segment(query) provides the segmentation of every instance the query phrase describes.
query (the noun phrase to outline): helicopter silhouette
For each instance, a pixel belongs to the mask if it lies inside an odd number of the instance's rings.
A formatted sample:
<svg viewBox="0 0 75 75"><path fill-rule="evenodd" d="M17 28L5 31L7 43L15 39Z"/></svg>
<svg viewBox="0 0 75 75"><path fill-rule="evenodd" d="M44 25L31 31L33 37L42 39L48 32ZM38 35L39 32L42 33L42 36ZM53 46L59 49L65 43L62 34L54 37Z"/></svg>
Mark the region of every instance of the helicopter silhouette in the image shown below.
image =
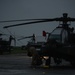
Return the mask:
<svg viewBox="0 0 75 75"><path fill-rule="evenodd" d="M27 49L27 46L35 43L35 34L31 35L33 36L28 36L19 38L18 41L23 40L29 38L32 40L28 41L27 45L26 46L22 46L22 50Z"/></svg>
<svg viewBox="0 0 75 75"><path fill-rule="evenodd" d="M41 48L41 46L45 41L45 39L41 37L43 36L35 36L35 34L32 34L34 35L23 37L19 38L18 41L30 38L30 39L27 44L28 45L23 46L25 45L22 46L22 50L27 49L25 50L29 50L30 47L33 46L37 48L40 46ZM40 38L44 39L40 41L39 39L42 39ZM29 53L28 52L28 54L29 54Z"/></svg>
<svg viewBox="0 0 75 75"><path fill-rule="evenodd" d="M2 28L7 28L19 26L33 24L39 23L48 22L58 21L59 23L59 24L52 32L48 34L48 38L46 44L44 46L43 50L41 50L41 54L42 56L46 56L53 57L55 59L63 59L70 62L72 65L75 65L75 38L74 27L71 27L69 26L71 22L75 22L75 18L68 17L68 14L67 13L63 13L63 16L58 18L54 18L50 19L51 18L45 19L29 19L21 20L17 20L3 21L4 22L9 22L14 21L12 22L16 21L14 22L19 21L28 21L28 22L17 24L5 26ZM45 64L50 65L50 59L45 62L47 63ZM46 35L45 32L44 35ZM69 21L69 25L68 23Z"/></svg>
<svg viewBox="0 0 75 75"><path fill-rule="evenodd" d="M11 35L9 35L9 40L8 41L3 39L1 36L5 36L3 35L8 36L8 34L2 34L1 32L0 37L0 54L2 54L6 52L8 52L10 55L11 51L11 43L13 39L14 41L14 45L16 45L16 39Z"/></svg>

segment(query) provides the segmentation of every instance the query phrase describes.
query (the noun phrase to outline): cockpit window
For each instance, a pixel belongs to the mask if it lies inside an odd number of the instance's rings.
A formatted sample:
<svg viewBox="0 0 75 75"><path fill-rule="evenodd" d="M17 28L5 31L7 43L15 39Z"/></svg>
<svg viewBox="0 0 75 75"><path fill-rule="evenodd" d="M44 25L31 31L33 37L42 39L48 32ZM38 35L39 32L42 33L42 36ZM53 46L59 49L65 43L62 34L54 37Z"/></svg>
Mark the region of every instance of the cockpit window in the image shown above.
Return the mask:
<svg viewBox="0 0 75 75"><path fill-rule="evenodd" d="M50 36L51 39L59 40L60 39L60 35L56 34L53 34L51 35Z"/></svg>
<svg viewBox="0 0 75 75"><path fill-rule="evenodd" d="M57 41L57 42L64 43L66 41L63 39L67 38L68 35L66 30L60 27L59 27L55 29L54 29L51 34L50 33L49 39L53 39Z"/></svg>

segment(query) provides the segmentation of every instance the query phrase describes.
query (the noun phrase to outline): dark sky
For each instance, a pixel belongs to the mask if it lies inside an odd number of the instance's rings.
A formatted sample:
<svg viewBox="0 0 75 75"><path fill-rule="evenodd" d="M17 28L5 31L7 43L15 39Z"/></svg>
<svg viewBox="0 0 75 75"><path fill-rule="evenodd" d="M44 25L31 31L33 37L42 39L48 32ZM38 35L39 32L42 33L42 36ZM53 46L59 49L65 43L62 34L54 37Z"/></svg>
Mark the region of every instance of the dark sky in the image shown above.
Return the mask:
<svg viewBox="0 0 75 75"><path fill-rule="evenodd" d="M8 20L23 19L38 18L51 18L62 17L63 12L64 13L68 13L69 17L75 17L75 0L0 0L0 21L4 20ZM50 23L43 23L31 25L24 26L20 26L16 27L8 28L8 30L7 29L3 29L3 26L15 24L15 23L0 23L0 32L6 33L9 34L11 34L7 31L9 30L12 34L23 36L28 36L33 34L33 33L37 35L35 36L42 36L42 31L44 30L48 32L50 32L58 25L60 24L57 22L52 22ZM74 27L75 23L72 23L72 27L73 25ZM21 22L16 22L16 23L20 23ZM27 42L26 40L23 42Z"/></svg>

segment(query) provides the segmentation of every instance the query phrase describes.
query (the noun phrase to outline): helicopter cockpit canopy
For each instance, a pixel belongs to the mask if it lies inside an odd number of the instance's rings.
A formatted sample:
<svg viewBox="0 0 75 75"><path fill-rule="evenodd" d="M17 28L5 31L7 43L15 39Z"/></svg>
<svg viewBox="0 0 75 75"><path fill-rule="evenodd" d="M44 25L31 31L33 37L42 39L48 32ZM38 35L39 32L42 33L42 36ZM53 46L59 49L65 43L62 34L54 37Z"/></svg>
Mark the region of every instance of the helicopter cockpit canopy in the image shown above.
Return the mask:
<svg viewBox="0 0 75 75"><path fill-rule="evenodd" d="M49 37L49 39L53 39L60 43L65 43L68 39L68 34L67 30L66 30L63 28L58 26L58 27L55 28L51 33Z"/></svg>

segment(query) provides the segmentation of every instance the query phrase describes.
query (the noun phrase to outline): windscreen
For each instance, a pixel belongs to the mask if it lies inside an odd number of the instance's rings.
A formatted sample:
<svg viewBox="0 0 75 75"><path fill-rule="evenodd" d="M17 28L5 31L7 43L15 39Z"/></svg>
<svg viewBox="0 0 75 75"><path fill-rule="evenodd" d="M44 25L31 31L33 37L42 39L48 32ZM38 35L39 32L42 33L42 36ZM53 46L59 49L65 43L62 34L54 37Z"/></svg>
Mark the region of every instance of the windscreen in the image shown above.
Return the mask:
<svg viewBox="0 0 75 75"><path fill-rule="evenodd" d="M49 39L55 39L57 42L64 43L65 39L67 39L67 35L68 37L67 33L68 32L64 29L60 27L56 28L52 31L52 32L49 37Z"/></svg>

